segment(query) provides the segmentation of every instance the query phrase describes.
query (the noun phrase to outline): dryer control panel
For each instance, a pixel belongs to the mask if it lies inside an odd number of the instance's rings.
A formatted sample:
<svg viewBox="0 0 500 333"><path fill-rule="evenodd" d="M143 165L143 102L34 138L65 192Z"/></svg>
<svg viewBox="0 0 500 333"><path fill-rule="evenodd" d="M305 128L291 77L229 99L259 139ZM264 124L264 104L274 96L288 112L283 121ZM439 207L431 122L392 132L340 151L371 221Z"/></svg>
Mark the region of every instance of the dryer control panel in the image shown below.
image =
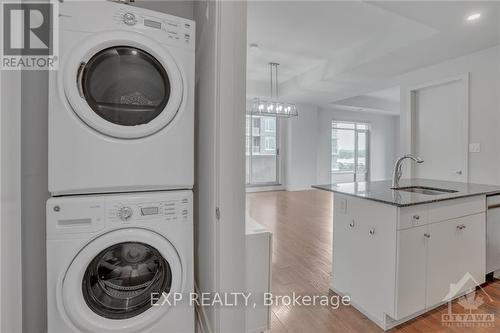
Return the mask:
<svg viewBox="0 0 500 333"><path fill-rule="evenodd" d="M149 15L136 10L133 8L121 8L114 16L114 20L117 24L142 30L146 34L149 29L149 33L162 32L166 38L168 42L184 45L194 45L195 31L194 22L187 20L171 16L160 15L156 16L149 14Z"/></svg>
<svg viewBox="0 0 500 333"><path fill-rule="evenodd" d="M59 24L59 29L65 31L73 31L93 33L98 33L111 30L121 30L134 31L156 40L163 41L167 44L176 46L194 51L195 45L195 22L192 20L134 6L108 1L63 1L59 6L60 17Z"/></svg>

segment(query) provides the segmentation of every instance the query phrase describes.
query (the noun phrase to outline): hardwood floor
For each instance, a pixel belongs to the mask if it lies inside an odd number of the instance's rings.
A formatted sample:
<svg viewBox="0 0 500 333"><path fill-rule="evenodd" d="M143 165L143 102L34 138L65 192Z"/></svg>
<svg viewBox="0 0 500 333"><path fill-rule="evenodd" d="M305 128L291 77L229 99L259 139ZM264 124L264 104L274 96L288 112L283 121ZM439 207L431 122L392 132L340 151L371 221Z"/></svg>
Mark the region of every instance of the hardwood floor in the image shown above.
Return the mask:
<svg viewBox="0 0 500 333"><path fill-rule="evenodd" d="M273 232L273 241L272 290L274 295L290 294L295 293L305 295L334 295L329 289L330 275L331 271L333 202L332 194L324 191L312 190L293 192L281 191L253 193L247 194L247 210L250 216ZM383 332L380 328L351 306L340 306L337 310L327 306L294 306L281 305L272 307L272 333L292 332L300 332ZM390 331L407 333L428 332L500 332L500 280L483 286L485 291L491 298L483 296L484 303L477 311L495 315L494 327L481 327L477 324L472 327L444 327L440 317L447 312L447 307L443 306L398 327ZM462 306L454 302L453 313L464 313ZM366 278L370 278L368 271Z"/></svg>

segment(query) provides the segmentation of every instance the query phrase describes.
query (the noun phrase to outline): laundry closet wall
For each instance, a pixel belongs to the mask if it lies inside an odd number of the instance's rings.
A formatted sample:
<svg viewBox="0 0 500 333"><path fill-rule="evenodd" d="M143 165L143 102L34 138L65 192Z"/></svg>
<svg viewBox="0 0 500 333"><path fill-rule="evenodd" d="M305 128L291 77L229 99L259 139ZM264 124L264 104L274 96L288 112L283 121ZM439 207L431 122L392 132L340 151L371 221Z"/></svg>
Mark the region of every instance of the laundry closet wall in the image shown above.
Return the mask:
<svg viewBox="0 0 500 333"><path fill-rule="evenodd" d="M21 219L20 206L21 202L20 173L20 152L21 96L20 92L21 84L21 73L17 71L0 71L0 148L1 152L0 177L0 290L0 332L21 332L22 320L22 307L20 301L22 293L22 285L20 277L22 273L21 264Z"/></svg>
<svg viewBox="0 0 500 333"><path fill-rule="evenodd" d="M46 256L45 233L46 228L45 213L45 204L49 196L48 188L47 167L48 145L48 71L24 71L21 75L21 89L22 93L21 114L21 170L22 254L22 302L23 306L22 315L23 332L36 333L47 331L46 287ZM144 1L136 1L134 6L147 8L177 16L193 19L193 1Z"/></svg>

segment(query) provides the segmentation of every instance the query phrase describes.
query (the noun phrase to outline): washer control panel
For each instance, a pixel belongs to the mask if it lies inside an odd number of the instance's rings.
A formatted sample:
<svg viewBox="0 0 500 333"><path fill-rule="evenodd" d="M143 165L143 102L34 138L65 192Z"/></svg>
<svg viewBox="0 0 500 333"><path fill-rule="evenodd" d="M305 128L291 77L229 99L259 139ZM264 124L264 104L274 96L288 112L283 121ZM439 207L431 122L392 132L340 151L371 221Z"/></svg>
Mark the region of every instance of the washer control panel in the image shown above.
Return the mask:
<svg viewBox="0 0 500 333"><path fill-rule="evenodd" d="M190 217L191 205L189 198L185 197L186 198L174 198L162 201L133 203L124 201L114 203L107 208L107 216L108 220L118 222L129 222L146 220L157 219L168 221L179 221L186 220Z"/></svg>
<svg viewBox="0 0 500 333"><path fill-rule="evenodd" d="M163 191L144 193L137 193L106 195L88 195L50 198L47 202L47 238L72 237L79 237L78 234L99 232L107 228L112 229L128 226L146 227L150 226L159 227L171 223L183 224L187 227L192 223L193 213L193 193L189 190L180 190L176 191Z"/></svg>
<svg viewBox="0 0 500 333"><path fill-rule="evenodd" d="M115 23L119 25L123 25L143 30L148 30L149 33L156 31L163 33L168 40L177 44L190 45L194 43L195 31L194 22L184 19L168 15L160 15L156 16L148 15L132 8L122 8L115 13L114 18Z"/></svg>

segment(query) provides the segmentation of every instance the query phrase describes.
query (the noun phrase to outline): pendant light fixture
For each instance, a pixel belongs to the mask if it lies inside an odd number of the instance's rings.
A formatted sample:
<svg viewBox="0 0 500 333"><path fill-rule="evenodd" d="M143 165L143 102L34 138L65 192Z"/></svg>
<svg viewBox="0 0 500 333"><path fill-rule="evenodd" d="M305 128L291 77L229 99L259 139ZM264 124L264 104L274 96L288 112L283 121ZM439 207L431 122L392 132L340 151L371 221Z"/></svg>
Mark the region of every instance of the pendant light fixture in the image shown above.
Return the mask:
<svg viewBox="0 0 500 333"><path fill-rule="evenodd" d="M270 71L270 97L268 100L262 99L257 97L252 100L250 113L254 115L270 116L279 117L285 117L287 118L291 117L298 116L298 113L295 104L283 102L279 100L278 89L279 85L278 78L278 63L271 62L269 63Z"/></svg>

